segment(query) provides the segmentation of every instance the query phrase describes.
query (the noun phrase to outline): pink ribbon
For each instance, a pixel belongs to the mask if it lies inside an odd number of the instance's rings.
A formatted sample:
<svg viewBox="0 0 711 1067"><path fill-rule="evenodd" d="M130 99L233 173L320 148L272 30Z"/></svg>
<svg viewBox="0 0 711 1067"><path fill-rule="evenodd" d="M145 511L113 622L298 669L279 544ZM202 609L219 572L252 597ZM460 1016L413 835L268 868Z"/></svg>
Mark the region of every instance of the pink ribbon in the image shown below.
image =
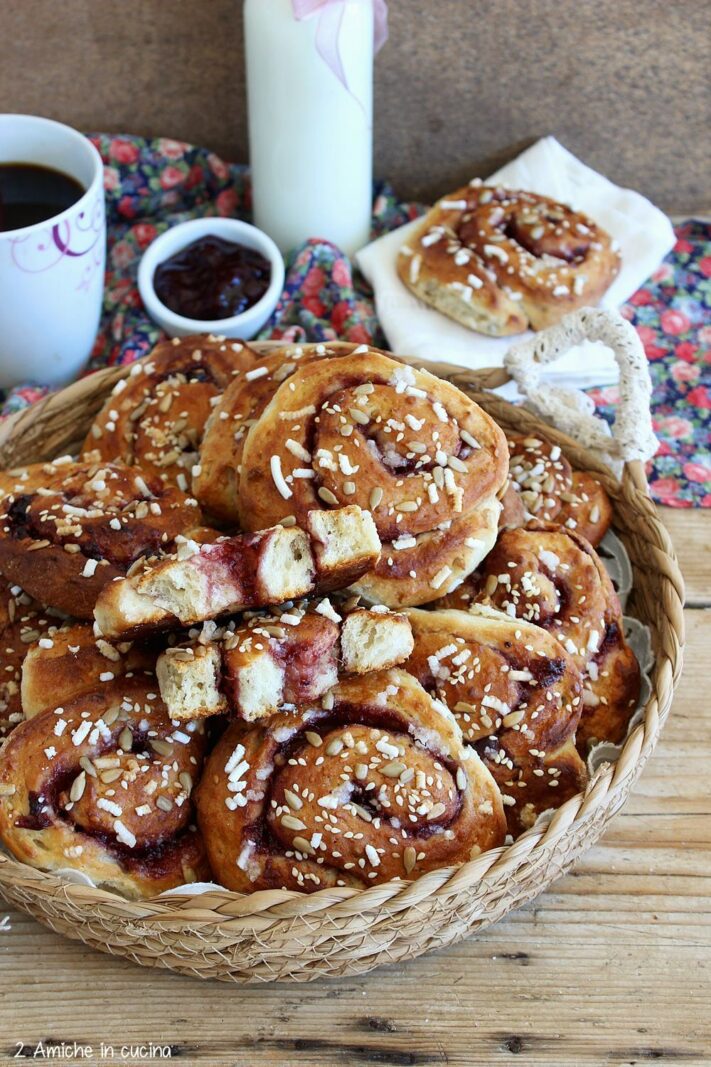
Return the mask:
<svg viewBox="0 0 711 1067"><path fill-rule="evenodd" d="M339 49L339 39L346 0L292 0L292 9L295 18L299 21L318 15L318 22L316 30L316 47L319 54L346 89L350 92ZM372 3L374 20L374 51L377 53L388 37L387 20L388 13L386 0L360 0L365 3Z"/></svg>

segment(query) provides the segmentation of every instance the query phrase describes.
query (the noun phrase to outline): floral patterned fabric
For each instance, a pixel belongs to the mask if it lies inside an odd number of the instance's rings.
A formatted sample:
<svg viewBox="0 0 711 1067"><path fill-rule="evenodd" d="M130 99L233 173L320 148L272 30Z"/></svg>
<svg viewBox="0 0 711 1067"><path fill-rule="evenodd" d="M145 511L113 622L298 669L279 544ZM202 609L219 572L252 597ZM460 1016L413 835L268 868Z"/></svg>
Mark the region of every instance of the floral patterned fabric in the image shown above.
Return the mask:
<svg viewBox="0 0 711 1067"><path fill-rule="evenodd" d="M145 313L136 286L137 265L142 253L155 237L169 227L188 218L221 215L249 219L251 210L248 171L244 166L230 165L205 149L172 140L98 134L92 137L104 160L108 227L108 258L102 323L86 373L107 365L126 364L147 353L162 335ZM649 359L653 383L653 417L661 448L649 467L650 489L658 502L678 507L711 506L711 453L709 449L711 422L711 225L693 219L676 227L677 245L646 285L633 296L622 311L637 328ZM295 341L344 340L385 345L368 285L338 248L323 240L312 240L289 256L284 291L273 316L260 336ZM399 203L389 185L378 183L374 193L373 236L384 233L423 213L423 205ZM3 415L24 407L47 393L40 383L19 387L4 399ZM615 387L590 391L600 411L610 420L617 398Z"/></svg>

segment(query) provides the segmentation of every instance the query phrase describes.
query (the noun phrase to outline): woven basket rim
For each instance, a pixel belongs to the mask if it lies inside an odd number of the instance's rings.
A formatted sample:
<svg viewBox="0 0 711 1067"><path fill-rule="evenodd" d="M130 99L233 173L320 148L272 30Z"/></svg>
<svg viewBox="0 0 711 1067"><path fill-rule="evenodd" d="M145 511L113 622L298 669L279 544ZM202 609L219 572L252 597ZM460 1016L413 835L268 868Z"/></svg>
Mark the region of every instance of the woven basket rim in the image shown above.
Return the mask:
<svg viewBox="0 0 711 1067"><path fill-rule="evenodd" d="M59 893L77 906L110 907L111 911L148 924L202 927L229 924L230 920L292 918L314 916L327 909L332 917L356 916L366 912L395 913L433 895L441 899L483 883L489 885L511 877L537 849L550 848L566 831L601 807L614 810L616 793L623 801L627 788L639 775L655 745L661 724L668 713L681 668L683 644L683 581L669 536L658 518L648 492L644 468L638 460L625 465L619 482L601 459L532 414L484 391L508 382L508 374L498 367L472 371L457 364L433 362L400 355L393 358L424 368L466 390L478 403L494 403L517 414L517 421L527 430L539 429L562 447L573 468L594 471L614 497L623 489L634 498L637 510L653 528L661 547L657 564L668 584L666 604L675 655L660 643L651 673L652 691L641 720L627 736L616 762L603 764L593 775L584 792L571 797L546 820L525 831L510 845L491 850L460 866L440 868L411 881L395 880L360 889L336 887L307 894L291 890L261 890L248 894L218 888L199 895L177 894L133 901L113 892L76 883L30 866L0 850L0 884L20 885L52 897ZM131 373L131 365L97 371L0 422L0 463L16 439L44 414L58 409L69 411L93 401L97 408L117 381ZM251 346L262 352L289 346L283 342L253 342Z"/></svg>

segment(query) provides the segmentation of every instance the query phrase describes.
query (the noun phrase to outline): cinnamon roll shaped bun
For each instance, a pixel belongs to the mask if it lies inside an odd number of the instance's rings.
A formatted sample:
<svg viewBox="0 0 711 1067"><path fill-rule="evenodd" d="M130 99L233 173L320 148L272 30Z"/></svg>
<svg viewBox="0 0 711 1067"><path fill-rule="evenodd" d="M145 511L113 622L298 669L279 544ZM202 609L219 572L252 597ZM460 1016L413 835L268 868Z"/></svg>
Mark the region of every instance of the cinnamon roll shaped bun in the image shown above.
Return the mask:
<svg viewBox="0 0 711 1067"><path fill-rule="evenodd" d="M92 425L83 447L84 456L102 461L119 459L127 464L140 466L144 472L186 492L190 492L192 471L198 460L198 451L206 423L215 402L232 381L255 366L256 355L245 343L212 336L196 335L159 343L149 355L134 364L128 377L120 380Z"/></svg>
<svg viewBox="0 0 711 1067"><path fill-rule="evenodd" d="M243 373L236 375L210 415L200 449L199 465L194 469L193 490L197 499L207 512L218 520L234 525L239 523L239 480L244 444L248 430L254 424L281 384L300 367L327 358L368 353L368 346L341 342L285 346L255 359L255 365Z"/></svg>
<svg viewBox="0 0 711 1067"><path fill-rule="evenodd" d="M577 746L583 756L596 741L622 742L639 696L640 672L636 657L626 641L620 604L611 581L597 553L585 539L574 531L554 524L531 523L524 529L503 531L476 578L447 599L444 606L465 607L474 602L489 604L515 618L534 623L554 635L584 675L582 713L577 732Z"/></svg>
<svg viewBox="0 0 711 1067"><path fill-rule="evenodd" d="M328 707L305 707L294 713L277 715L261 724L232 723L209 758L197 795L198 817L215 877L228 888L245 891L280 887L308 892L335 885L349 885L361 888L395 878L410 879L438 867L460 864L503 842L506 826L499 788L474 751L463 744L460 730L444 706L432 700L411 675L397 669L342 682L329 696Z"/></svg>
<svg viewBox="0 0 711 1067"><path fill-rule="evenodd" d="M575 735L581 712L582 677L570 654L545 630L488 608L474 606L470 613L454 610L425 611L412 609L407 612L415 639L414 651L405 666L428 691L449 706L462 730L465 742L473 745L501 788L510 832L515 835L532 825L541 812L558 806L585 787L588 772L575 747Z"/></svg>
<svg viewBox="0 0 711 1067"><path fill-rule="evenodd" d="M556 521L573 530L588 541L594 548L599 545L612 522L612 508L609 496L603 486L591 473L583 471L573 471L571 488L561 496L561 506Z"/></svg>
<svg viewBox="0 0 711 1067"><path fill-rule="evenodd" d="M201 522L196 501L156 477L119 463L73 462L69 460L34 465L21 472L14 472L15 482L24 488L4 496L0 509L0 572L44 604L81 619L91 619L98 593L114 578L122 575L141 557L171 551L177 536Z"/></svg>
<svg viewBox="0 0 711 1067"><path fill-rule="evenodd" d="M51 630L58 625L58 618L47 611L17 586L10 585L4 578L0 578L0 743L25 717L21 695L21 684L23 664L34 643L46 639Z"/></svg>
<svg viewBox="0 0 711 1067"><path fill-rule="evenodd" d="M503 432L482 409L451 384L373 352L325 360L298 369L280 388L248 434L244 446L240 484L240 510L243 527L253 530L280 521L287 513L301 525L309 511L355 504L371 511L384 548L376 566L352 587L368 601L394 607L424 603L455 587L478 564L494 542L500 507L497 495L505 483L509 461Z"/></svg>
<svg viewBox="0 0 711 1067"><path fill-rule="evenodd" d="M580 533L596 548L611 524L612 510L609 498L603 486L588 472L573 471L559 446L541 436L507 434L510 456L509 469L510 487L503 501L502 526L513 528L524 525L531 519L558 522ZM518 500L511 496L516 492Z"/></svg>
<svg viewBox="0 0 711 1067"><path fill-rule="evenodd" d="M111 642L95 634L93 625L86 623L71 623L57 624L56 620L35 643L29 646L21 667L21 698L24 715L29 719L44 711L67 703L79 695L115 686L117 680L127 675L154 673L158 650L145 643L126 642Z"/></svg>
<svg viewBox="0 0 711 1067"><path fill-rule="evenodd" d="M340 673L359 674L386 669L403 662L413 650L411 623L403 615L382 611L358 609L342 618L326 598L310 610L307 602L255 615L239 626L233 621L220 629L209 623L186 643L165 650L158 659L157 674L162 696L172 718L187 720L230 712L248 721L257 721L288 705L295 705L318 700L337 683Z"/></svg>
<svg viewBox="0 0 711 1067"><path fill-rule="evenodd" d="M598 302L620 269L620 257L610 236L587 216L553 200L531 193L484 185L477 180L438 201L400 251L396 265L400 278L420 299L471 330L495 336L519 333L526 329L541 330L559 321L566 313Z"/></svg>
<svg viewBox="0 0 711 1067"><path fill-rule="evenodd" d="M149 897L182 883L210 877L200 837L192 824L192 787L200 772L204 753L204 739L200 723L177 729L168 718L151 680L124 678L110 690L80 696L55 710L49 710L21 724L10 736L0 752L0 840L18 860L49 872L72 867L88 875L98 885L132 898Z"/></svg>

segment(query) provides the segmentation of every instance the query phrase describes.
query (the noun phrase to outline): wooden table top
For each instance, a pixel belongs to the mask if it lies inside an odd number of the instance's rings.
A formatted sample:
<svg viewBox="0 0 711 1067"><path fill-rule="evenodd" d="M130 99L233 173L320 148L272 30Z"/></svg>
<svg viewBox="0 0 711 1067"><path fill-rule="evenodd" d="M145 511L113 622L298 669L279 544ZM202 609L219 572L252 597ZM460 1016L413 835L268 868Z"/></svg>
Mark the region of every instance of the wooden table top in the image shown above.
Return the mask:
<svg viewBox="0 0 711 1067"><path fill-rule="evenodd" d="M155 1047L170 1046L170 1056L188 1064L246 1067L306 1065L492 1065L503 1063L542 1065L627 1065L651 1062L709 1065L711 1057L711 702L703 665L711 653L711 565L711 512L662 510L687 580L687 665L669 721L656 750L629 801L602 838L567 875L536 900L475 938L409 962L354 979L249 987L193 980L101 955L51 933L24 914L0 904L0 967L0 1062L14 1063L16 1054L38 1060L49 1058L52 1042L65 1042L63 1062L138 1063L158 1059ZM100 1046L113 1046L113 1057Z"/></svg>

